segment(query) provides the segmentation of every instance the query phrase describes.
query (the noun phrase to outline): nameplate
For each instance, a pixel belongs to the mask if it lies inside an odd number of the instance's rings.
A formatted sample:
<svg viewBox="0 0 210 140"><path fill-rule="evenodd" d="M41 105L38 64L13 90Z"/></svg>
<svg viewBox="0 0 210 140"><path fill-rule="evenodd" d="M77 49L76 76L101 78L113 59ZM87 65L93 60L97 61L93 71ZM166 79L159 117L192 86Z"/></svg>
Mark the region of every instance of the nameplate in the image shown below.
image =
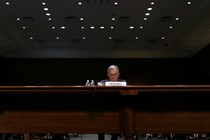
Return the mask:
<svg viewBox="0 0 210 140"><path fill-rule="evenodd" d="M105 82L105 86L127 86L127 82Z"/></svg>

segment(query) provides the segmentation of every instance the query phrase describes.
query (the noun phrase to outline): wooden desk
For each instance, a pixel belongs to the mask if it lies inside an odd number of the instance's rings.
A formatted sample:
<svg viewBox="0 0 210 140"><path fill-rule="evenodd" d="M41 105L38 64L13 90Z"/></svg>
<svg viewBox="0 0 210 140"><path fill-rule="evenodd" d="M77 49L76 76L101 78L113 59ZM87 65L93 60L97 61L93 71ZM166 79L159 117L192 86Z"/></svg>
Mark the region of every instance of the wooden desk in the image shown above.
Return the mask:
<svg viewBox="0 0 210 140"><path fill-rule="evenodd" d="M210 108L208 104L210 95L210 85L145 85L143 86L111 87L96 87L74 86L0 86L0 133L87 133L124 133L126 140L130 140L132 135L138 133L210 133Z"/></svg>

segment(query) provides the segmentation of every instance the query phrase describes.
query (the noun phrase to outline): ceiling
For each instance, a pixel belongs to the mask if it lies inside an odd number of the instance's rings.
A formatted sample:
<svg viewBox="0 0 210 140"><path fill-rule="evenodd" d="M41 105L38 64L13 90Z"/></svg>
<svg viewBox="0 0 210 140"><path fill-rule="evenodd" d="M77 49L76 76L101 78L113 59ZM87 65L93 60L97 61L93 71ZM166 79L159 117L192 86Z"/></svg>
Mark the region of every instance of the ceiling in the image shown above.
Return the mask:
<svg viewBox="0 0 210 140"><path fill-rule="evenodd" d="M210 43L210 0L0 0L0 56L4 58L187 58L191 57Z"/></svg>

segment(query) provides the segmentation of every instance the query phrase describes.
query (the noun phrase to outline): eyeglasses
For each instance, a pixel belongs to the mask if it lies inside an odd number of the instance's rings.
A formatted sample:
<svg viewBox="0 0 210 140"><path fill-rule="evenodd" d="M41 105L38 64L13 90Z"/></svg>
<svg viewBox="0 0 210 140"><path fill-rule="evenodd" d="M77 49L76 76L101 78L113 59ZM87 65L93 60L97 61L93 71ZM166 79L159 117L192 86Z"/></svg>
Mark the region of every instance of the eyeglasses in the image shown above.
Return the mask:
<svg viewBox="0 0 210 140"><path fill-rule="evenodd" d="M108 75L114 77L114 76L118 76L120 74L118 73L112 73L114 74L108 73Z"/></svg>

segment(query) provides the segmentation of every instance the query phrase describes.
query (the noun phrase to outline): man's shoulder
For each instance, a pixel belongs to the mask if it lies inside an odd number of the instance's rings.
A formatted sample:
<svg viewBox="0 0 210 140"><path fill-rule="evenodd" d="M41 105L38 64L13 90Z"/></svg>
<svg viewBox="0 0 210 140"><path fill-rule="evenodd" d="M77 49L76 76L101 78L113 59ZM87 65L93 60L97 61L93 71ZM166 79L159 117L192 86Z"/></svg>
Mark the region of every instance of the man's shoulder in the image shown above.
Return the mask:
<svg viewBox="0 0 210 140"><path fill-rule="evenodd" d="M126 80L122 79L118 79L118 82L126 82Z"/></svg>
<svg viewBox="0 0 210 140"><path fill-rule="evenodd" d="M99 82L103 83L108 82L111 80L107 79L102 80Z"/></svg>

